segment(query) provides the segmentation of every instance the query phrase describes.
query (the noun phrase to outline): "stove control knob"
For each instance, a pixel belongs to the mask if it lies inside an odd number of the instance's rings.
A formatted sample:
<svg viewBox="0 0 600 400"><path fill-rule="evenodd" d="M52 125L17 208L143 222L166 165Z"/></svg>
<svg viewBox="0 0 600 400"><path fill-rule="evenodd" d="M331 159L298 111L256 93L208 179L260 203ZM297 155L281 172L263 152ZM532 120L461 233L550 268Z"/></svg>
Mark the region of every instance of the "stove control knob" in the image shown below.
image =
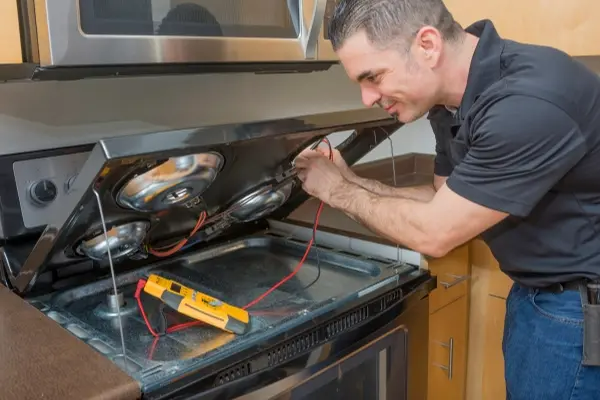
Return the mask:
<svg viewBox="0 0 600 400"><path fill-rule="evenodd" d="M35 205L40 206L45 206L49 204L56 199L57 195L57 187L51 180L47 179L42 179L32 184L29 189L29 196L31 200Z"/></svg>

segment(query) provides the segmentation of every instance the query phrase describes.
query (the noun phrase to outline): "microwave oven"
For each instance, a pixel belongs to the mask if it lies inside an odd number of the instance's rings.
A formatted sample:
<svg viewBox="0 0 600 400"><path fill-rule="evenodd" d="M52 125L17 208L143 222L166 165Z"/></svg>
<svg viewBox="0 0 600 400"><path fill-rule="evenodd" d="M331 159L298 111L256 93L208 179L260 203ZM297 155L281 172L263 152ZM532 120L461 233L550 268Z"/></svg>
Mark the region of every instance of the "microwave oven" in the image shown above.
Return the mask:
<svg viewBox="0 0 600 400"><path fill-rule="evenodd" d="M327 26L338 0L19 0L14 4L6 4L0 18L2 39L22 60L21 66L28 66L33 78L44 79L79 78L91 75L129 75L167 73L242 71L310 71L327 69L337 61L328 39Z"/></svg>

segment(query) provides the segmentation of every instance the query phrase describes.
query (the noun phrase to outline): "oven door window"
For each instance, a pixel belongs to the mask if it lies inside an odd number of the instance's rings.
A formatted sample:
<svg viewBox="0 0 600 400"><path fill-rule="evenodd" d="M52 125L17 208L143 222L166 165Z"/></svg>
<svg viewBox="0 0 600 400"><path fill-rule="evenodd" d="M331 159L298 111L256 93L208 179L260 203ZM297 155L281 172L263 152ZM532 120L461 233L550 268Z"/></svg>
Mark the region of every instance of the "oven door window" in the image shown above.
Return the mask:
<svg viewBox="0 0 600 400"><path fill-rule="evenodd" d="M300 33L300 0L78 0L81 30L87 35L162 36L257 38L270 38L289 39L298 38Z"/></svg>
<svg viewBox="0 0 600 400"><path fill-rule="evenodd" d="M236 400L257 400L265 398L277 400L407 400L407 332L402 325L389 332L334 362L327 362L321 367L313 366L295 376L288 377L285 381L273 385L236 398Z"/></svg>

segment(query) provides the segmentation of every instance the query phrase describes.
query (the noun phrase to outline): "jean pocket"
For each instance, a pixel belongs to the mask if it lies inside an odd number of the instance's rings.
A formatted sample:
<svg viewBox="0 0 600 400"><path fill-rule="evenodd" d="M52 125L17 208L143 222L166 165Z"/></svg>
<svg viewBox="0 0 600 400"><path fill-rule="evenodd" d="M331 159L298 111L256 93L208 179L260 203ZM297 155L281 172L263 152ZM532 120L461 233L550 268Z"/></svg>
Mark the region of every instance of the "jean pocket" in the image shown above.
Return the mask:
<svg viewBox="0 0 600 400"><path fill-rule="evenodd" d="M559 322L577 325L583 325L583 311L579 292L575 291L567 291L560 293L541 292L536 290L529 295L531 303L538 313L548 318Z"/></svg>

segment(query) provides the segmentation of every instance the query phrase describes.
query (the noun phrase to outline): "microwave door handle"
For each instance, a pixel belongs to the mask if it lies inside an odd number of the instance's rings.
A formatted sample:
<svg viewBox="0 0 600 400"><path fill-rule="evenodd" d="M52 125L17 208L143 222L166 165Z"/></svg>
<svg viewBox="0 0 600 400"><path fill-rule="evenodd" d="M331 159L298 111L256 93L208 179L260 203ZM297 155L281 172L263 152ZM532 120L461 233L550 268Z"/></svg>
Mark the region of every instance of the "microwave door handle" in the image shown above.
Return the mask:
<svg viewBox="0 0 600 400"><path fill-rule="evenodd" d="M300 42L302 46L304 53L306 59L316 59L317 53L318 37L321 31L327 3L328 0L300 0L302 11L300 16L302 23L302 28L300 38ZM304 7L308 4L313 4L313 10L312 17L309 24L305 23L304 12Z"/></svg>

